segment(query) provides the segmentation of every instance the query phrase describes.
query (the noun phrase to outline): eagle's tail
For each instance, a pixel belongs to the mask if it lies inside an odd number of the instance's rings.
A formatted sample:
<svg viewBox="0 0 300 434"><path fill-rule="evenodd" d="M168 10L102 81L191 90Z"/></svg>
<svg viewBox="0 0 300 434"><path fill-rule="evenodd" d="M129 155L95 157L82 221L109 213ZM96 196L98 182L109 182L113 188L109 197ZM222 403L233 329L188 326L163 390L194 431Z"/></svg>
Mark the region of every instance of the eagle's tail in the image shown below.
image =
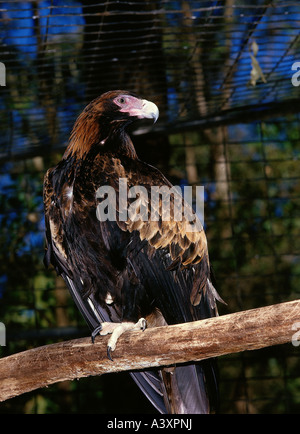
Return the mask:
<svg viewBox="0 0 300 434"><path fill-rule="evenodd" d="M166 368L161 371L161 376L163 380L164 388L164 399L167 413L172 414L208 414L217 411L218 403L218 394L216 373L213 361L207 361L203 363L183 365L175 368Z"/></svg>
<svg viewBox="0 0 300 434"><path fill-rule="evenodd" d="M217 372L217 368L214 359L210 359L196 364L188 364L171 368L165 368L161 370L153 371L148 371L131 373L131 375L139 387L158 411L163 414L206 414L218 411L219 404Z"/></svg>

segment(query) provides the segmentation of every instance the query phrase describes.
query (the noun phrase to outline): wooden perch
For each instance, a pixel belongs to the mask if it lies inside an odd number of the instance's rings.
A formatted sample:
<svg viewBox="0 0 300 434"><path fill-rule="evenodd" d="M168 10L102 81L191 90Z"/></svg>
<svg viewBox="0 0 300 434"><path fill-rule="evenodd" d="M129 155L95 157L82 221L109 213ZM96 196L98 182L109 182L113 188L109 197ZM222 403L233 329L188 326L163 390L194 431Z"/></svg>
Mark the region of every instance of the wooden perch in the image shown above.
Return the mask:
<svg viewBox="0 0 300 434"><path fill-rule="evenodd" d="M127 332L119 339L116 350L113 354L113 363L107 358L106 351L108 336L98 338L93 346L89 337L49 345L19 353L0 359L0 402L22 394L60 381L121 371L127 371L169 365L191 361L199 361L207 358L291 342L295 331L292 327L295 323L300 321L300 300L294 301L236 313L200 321L171 326L147 329L143 332Z"/></svg>

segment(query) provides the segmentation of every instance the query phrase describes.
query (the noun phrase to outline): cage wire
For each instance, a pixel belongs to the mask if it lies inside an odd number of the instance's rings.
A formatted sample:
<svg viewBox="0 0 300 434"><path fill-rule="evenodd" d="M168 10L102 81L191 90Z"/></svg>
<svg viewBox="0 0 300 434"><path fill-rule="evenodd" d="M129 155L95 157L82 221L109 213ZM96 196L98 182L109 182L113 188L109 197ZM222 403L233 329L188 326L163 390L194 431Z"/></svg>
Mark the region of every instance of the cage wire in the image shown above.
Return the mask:
<svg viewBox="0 0 300 434"><path fill-rule="evenodd" d="M160 120L154 127L140 126L132 134L140 158L159 167L175 185L205 185L205 225L217 288L228 306L220 306L221 315L299 298L300 256L299 229L300 180L299 171L300 143L299 114L299 33L300 7L298 1L171 1L73 1L53 0L20 2L12 0L8 2L0 1L0 61L6 68L0 79L0 212L1 234L0 289L0 319L7 327L7 346L0 348L2 356L40 345L85 335L88 331L72 303L62 280L51 270L44 270L42 182L45 171L60 159L76 117L89 101L105 91L118 88L131 90L156 103L160 110ZM297 413L300 405L299 347L288 344L219 358L221 405L220 413ZM12 399L0 405L0 413L115 413L150 413L154 411L125 373L59 384ZM118 396L112 394L118 383Z"/></svg>

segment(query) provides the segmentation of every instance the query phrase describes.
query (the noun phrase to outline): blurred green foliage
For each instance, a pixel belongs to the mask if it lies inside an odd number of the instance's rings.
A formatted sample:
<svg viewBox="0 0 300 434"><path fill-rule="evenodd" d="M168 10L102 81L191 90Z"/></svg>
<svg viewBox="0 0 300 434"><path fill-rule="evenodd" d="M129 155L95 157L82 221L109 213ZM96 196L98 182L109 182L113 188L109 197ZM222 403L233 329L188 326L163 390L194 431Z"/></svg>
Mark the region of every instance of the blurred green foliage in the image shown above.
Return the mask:
<svg viewBox="0 0 300 434"><path fill-rule="evenodd" d="M59 161L61 154L54 152L66 142L71 126L83 104L104 86L103 76L115 87L131 86L133 90L161 98L162 118L173 122L193 115L196 119L220 107L227 108L228 101L237 106L262 101L265 93L271 99L290 69L290 63L281 58L281 68L269 67L275 75L268 91L257 83L254 89L248 85L251 67L250 56L236 52L245 43L240 21L252 30L259 21L253 8L236 7L230 16L224 17L222 8L201 10L201 2L163 2L168 14L154 15L155 2L143 2L147 15L133 14L125 24L121 15L111 12L109 2L98 4L96 12L92 1L69 1L67 14L61 1L36 2L0 2L7 15L2 15L0 60L8 64L7 89L0 94L0 319L7 327L7 347L0 347L0 357L78 335L85 335L87 330L61 279L43 266L44 239L42 184L44 172ZM299 172L300 142L299 115L278 116L268 120L250 122L246 119L235 124L174 134L163 133L145 144L143 138L135 137L140 157L161 168L174 184L196 183L205 187L205 227L218 291L228 306L219 306L221 314L268 305L299 298L300 286L300 177ZM298 413L300 404L299 347L288 345L219 358L221 413ZM0 413L74 413L155 412L126 373L59 384L21 396L0 404ZM279 63L275 53L279 46L289 47L291 28L288 19L279 33L271 27L273 7L260 24L259 30L264 46L258 51L263 72L271 62ZM228 77L229 89L221 89L229 59L240 59ZM296 8L291 4L288 17L296 17ZM143 71L141 75L133 74L133 64ZM118 6L128 16L124 2L117 2ZM146 52L142 54L140 41L146 41ZM283 21L283 10L273 19ZM212 23L217 21L218 31L211 30ZM83 19L82 6L87 8ZM236 32L229 27L236 23ZM185 13L177 13L181 6ZM289 92L295 92L289 83Z"/></svg>

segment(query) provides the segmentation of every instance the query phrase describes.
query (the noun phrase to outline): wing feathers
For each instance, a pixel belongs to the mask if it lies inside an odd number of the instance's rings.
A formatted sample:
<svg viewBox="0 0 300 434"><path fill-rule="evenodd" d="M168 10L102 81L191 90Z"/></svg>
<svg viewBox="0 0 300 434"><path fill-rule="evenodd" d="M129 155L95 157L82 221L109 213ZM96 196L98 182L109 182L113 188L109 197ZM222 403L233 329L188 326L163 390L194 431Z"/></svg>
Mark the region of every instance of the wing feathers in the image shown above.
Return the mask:
<svg viewBox="0 0 300 434"><path fill-rule="evenodd" d="M106 179L117 192L117 222L120 228L129 232L138 231L140 236L141 241L147 240L149 244L157 249L162 248L168 248L173 260L178 260L178 255L183 266L199 263L207 252L207 243L205 234L202 226L196 215L190 207L182 201L182 210L187 209L189 218L188 220L183 212L182 219L177 221L173 218L178 209L178 201L175 200L175 194L159 195L159 200L152 200L152 186L172 189L172 186L166 178L156 169L138 160L133 161L135 162L134 170L130 167L126 168L123 160L122 162L118 159L112 158L111 168L107 161L105 167L106 173L116 173L113 177ZM130 217L125 223L120 219L119 198L120 191L119 184L120 179L126 179L127 185L126 189L127 193L127 198L125 198L127 209L131 211ZM141 212L141 207L147 210L147 218L143 220L138 214ZM194 219L196 223L198 230L191 231L190 221ZM136 201L132 191L138 191ZM142 186L142 192L137 187ZM96 185L100 183L95 180Z"/></svg>

